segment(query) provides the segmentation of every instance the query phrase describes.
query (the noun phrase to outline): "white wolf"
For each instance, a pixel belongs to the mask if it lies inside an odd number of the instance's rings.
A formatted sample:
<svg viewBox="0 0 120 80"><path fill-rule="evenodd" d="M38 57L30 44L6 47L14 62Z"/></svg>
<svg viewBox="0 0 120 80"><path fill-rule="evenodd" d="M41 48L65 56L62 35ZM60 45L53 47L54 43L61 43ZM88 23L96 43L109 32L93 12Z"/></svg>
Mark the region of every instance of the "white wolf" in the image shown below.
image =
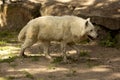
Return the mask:
<svg viewBox="0 0 120 80"><path fill-rule="evenodd" d="M24 52L26 48L30 47L31 46L38 41L42 42L44 45L44 52L46 56L46 57L51 59L51 56L49 54L49 47L50 41L57 41L61 42L61 47L63 55L63 60L65 61L67 60L66 55L66 45L69 43L73 42L77 43L76 42L81 40L87 37L84 36L88 36L92 38L96 38L97 37L97 33L94 26L93 25L90 21L90 18L86 19L81 18L79 17L73 16L69 16L65 15L67 16L60 16L62 17L54 16L45 16L36 18L28 22L26 26L21 30L18 36L18 38L21 42L22 41L24 40L24 44L22 46L20 53L21 56L25 56Z"/></svg>

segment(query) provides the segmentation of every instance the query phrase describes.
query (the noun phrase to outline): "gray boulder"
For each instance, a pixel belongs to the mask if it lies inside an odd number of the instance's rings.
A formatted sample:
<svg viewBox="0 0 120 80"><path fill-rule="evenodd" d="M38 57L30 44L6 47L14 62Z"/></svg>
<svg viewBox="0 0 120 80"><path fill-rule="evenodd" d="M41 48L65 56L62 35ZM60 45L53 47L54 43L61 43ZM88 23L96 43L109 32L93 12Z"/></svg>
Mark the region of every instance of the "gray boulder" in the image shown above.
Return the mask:
<svg viewBox="0 0 120 80"><path fill-rule="evenodd" d="M42 7L41 11L40 9L42 15L60 15L58 16L65 15L74 15L86 18L89 17L91 17L92 22L96 24L101 25L111 30L116 30L120 29L120 1L118 0L65 0L67 1L59 0L47 0L49 1L44 1Z"/></svg>
<svg viewBox="0 0 120 80"><path fill-rule="evenodd" d="M5 24L1 25L0 30L17 31L21 29L25 24L27 24L28 21L36 17L40 16L40 11L39 13L40 5L42 4L38 4L29 2L13 2L9 3L1 4L1 7L2 5L1 10L3 6L3 8L4 10L0 12L4 15L0 15L3 16L0 18L5 17L2 19L0 19L3 23L3 20Z"/></svg>

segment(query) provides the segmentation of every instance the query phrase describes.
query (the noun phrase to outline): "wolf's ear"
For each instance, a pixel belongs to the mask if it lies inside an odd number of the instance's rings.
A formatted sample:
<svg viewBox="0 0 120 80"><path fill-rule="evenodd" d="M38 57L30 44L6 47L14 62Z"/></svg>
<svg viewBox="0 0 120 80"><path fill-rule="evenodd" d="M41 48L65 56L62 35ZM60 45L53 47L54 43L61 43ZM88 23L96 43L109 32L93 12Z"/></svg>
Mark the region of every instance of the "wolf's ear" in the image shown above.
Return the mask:
<svg viewBox="0 0 120 80"><path fill-rule="evenodd" d="M90 21L90 18L85 19L88 21Z"/></svg>
<svg viewBox="0 0 120 80"><path fill-rule="evenodd" d="M87 18L85 24L86 28L88 26L90 19L91 18Z"/></svg>
<svg viewBox="0 0 120 80"><path fill-rule="evenodd" d="M85 22L85 27L89 26L88 25L88 21Z"/></svg>

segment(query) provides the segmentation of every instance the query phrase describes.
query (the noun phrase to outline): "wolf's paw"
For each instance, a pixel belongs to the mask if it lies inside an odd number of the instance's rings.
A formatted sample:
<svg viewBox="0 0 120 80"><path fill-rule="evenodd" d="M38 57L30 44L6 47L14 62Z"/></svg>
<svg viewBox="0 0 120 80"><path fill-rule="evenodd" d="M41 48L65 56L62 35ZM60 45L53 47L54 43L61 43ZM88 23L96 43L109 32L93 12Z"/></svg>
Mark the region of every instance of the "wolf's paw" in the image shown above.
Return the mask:
<svg viewBox="0 0 120 80"><path fill-rule="evenodd" d="M23 54L18 55L23 58L27 58L27 55Z"/></svg>
<svg viewBox="0 0 120 80"><path fill-rule="evenodd" d="M45 55L45 57L51 61L53 61L53 58L49 55Z"/></svg>
<svg viewBox="0 0 120 80"><path fill-rule="evenodd" d="M53 58L49 55L44 56L48 59L52 59Z"/></svg>
<svg viewBox="0 0 120 80"><path fill-rule="evenodd" d="M69 63L69 59L68 61L67 57L64 57L63 59L63 63Z"/></svg>

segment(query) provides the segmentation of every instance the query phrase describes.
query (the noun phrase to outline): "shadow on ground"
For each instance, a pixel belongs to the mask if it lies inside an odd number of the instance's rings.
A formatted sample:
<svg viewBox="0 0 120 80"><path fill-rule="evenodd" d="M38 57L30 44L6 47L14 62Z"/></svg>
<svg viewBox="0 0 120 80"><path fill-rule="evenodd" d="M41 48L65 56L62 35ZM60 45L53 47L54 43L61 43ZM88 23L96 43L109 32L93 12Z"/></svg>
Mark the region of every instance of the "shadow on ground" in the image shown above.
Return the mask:
<svg viewBox="0 0 120 80"><path fill-rule="evenodd" d="M26 54L29 56L27 58L23 58L16 56L17 54L18 56L18 51L20 50L20 46L16 53L13 53L15 56L8 57L7 59L1 59L0 62L0 78L4 80L119 80L120 78L120 52L119 54L120 50L118 49L101 47L97 45L77 45L83 52L80 53L83 54L78 56L80 57L76 58L76 56L75 51L68 47L68 52L69 50L70 54L68 54L69 63L61 63L60 56L60 48L59 44L52 44L50 48L51 55L55 58L56 62L52 63L44 57L44 54L42 54L42 46L36 44L30 48L26 50ZM85 54L84 51L87 51Z"/></svg>

